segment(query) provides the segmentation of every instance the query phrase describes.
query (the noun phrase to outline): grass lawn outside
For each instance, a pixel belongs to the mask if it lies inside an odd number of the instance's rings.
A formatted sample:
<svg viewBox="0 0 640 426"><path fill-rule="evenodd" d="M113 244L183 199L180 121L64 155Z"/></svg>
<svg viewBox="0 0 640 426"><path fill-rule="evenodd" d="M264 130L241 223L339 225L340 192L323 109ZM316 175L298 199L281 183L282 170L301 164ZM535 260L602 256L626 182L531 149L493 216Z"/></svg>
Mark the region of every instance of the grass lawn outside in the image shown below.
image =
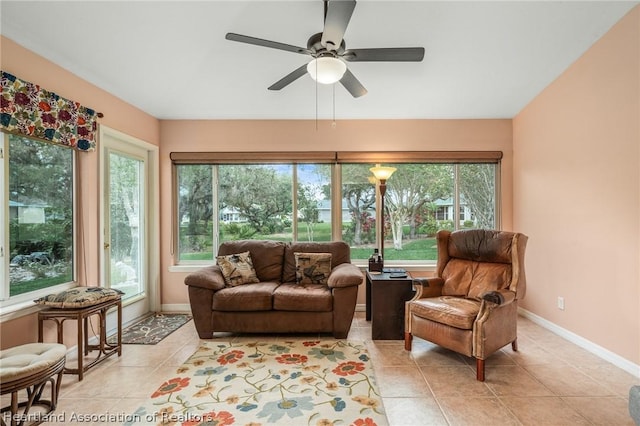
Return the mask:
<svg viewBox="0 0 640 426"><path fill-rule="evenodd" d="M386 241L385 246L385 260L393 261L396 260L436 260L437 251L435 238L421 238L414 240L409 240L404 242L402 250L398 250L394 249L390 241ZM185 261L212 261L216 258L212 247L210 243L206 249L198 252L180 254L180 260ZM313 241L318 242L326 242L331 241L331 223L319 223L314 225L313 234ZM368 244L367 246L357 247L351 247L351 256L352 260L366 260L373 253L374 245ZM283 233L265 235L261 234L252 235L252 239L264 239L287 242L292 241L292 231L286 228ZM304 237L307 237L306 228L305 224L299 224L299 241L304 241ZM234 235L222 235L222 242L235 240Z"/></svg>
<svg viewBox="0 0 640 426"><path fill-rule="evenodd" d="M68 275L63 275L54 277L38 278L31 280L14 283L10 283L10 296L13 296L45 288L51 287L55 285L73 281L73 278L71 274L66 274Z"/></svg>

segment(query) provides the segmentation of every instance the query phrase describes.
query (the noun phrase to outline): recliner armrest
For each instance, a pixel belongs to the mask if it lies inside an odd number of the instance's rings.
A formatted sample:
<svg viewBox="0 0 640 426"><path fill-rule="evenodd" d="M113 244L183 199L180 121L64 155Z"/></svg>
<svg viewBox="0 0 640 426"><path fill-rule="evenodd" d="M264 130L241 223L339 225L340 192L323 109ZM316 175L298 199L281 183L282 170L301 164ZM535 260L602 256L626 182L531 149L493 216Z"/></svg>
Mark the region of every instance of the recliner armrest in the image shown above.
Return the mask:
<svg viewBox="0 0 640 426"><path fill-rule="evenodd" d="M413 279L413 283L416 293L412 300L415 300L423 298L440 296L442 293L442 289L444 285L444 279L440 277L434 277L430 278L417 278Z"/></svg>
<svg viewBox="0 0 640 426"><path fill-rule="evenodd" d="M220 290L226 286L224 278L218 265L214 265L202 268L186 276L184 281L185 285L207 289L214 291Z"/></svg>
<svg viewBox="0 0 640 426"><path fill-rule="evenodd" d="M495 291L490 291L482 294L481 298L487 302L491 302L498 305L505 305L511 303L515 300L515 292L508 290L499 290Z"/></svg>
<svg viewBox="0 0 640 426"><path fill-rule="evenodd" d="M364 279L364 275L356 265L349 263L342 263L333 268L328 278L327 285L331 288L345 287L356 286L362 284Z"/></svg>

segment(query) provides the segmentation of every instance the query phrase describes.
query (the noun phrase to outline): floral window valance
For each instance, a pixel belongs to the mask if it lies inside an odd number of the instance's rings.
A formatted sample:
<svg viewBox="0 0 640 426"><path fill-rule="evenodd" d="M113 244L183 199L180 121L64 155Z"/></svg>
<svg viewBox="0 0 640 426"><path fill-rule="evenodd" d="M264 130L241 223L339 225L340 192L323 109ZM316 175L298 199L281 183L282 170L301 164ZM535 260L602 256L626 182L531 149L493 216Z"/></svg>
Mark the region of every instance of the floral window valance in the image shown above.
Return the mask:
<svg viewBox="0 0 640 426"><path fill-rule="evenodd" d="M81 151L93 151L96 147L97 114L94 110L83 106L76 102L66 99L35 84L24 81L1 70L1 91L0 126L10 132L17 133L42 139L58 144L68 146Z"/></svg>

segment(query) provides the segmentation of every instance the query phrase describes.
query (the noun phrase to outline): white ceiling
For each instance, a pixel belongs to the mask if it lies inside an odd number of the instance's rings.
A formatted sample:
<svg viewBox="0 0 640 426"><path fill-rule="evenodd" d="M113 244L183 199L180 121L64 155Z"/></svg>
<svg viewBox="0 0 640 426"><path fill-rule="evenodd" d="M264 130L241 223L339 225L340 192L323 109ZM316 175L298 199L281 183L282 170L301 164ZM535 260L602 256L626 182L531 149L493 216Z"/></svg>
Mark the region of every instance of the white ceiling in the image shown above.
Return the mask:
<svg viewBox="0 0 640 426"><path fill-rule="evenodd" d="M310 35L322 31L323 5L322 0L280 1L0 1L1 34L159 119L223 119L227 118L280 119L328 118L334 115L333 86L317 86L307 74L280 91L267 91L267 87L309 60L308 56L224 40L227 31L304 47ZM399 47L423 46L427 51L423 63L348 63L349 68L369 91L364 97L353 99L341 85L335 86L335 115L337 119L410 118L512 118L639 1L495 1L389 1L359 0L345 34L346 48Z"/></svg>

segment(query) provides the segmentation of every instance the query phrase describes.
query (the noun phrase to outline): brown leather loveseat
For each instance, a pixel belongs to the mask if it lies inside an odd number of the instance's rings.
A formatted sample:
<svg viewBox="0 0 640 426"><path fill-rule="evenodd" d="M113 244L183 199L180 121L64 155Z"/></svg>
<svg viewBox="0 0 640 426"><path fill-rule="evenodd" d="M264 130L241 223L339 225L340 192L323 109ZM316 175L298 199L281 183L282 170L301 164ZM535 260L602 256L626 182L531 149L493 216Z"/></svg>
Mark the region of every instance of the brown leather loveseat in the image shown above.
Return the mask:
<svg viewBox="0 0 640 426"><path fill-rule="evenodd" d="M184 280L189 289L189 298L195 325L200 338L210 339L215 331L261 333L331 332L335 338L346 338L352 322L359 285L363 282L363 275L359 268L350 263L350 247L344 242L315 243L311 242L287 243L269 240L243 240L226 242L219 247L218 256L228 256L249 252L257 282L243 283L239 285L230 285L225 280L221 267L216 265L206 267L190 274ZM328 269L324 280L317 280L312 267L302 268L302 264L297 265L296 258L308 253L330 253L330 274ZM311 280L300 279L301 272Z"/></svg>

